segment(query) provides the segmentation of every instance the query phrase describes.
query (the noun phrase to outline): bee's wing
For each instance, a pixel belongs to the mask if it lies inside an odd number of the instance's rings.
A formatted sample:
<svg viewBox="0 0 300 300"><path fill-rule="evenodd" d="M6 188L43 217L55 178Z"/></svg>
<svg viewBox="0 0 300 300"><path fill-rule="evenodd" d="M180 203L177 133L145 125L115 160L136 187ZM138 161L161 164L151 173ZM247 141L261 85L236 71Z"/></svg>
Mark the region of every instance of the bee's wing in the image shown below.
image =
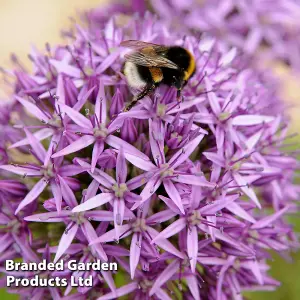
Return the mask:
<svg viewBox="0 0 300 300"><path fill-rule="evenodd" d="M158 55L146 54L139 52L133 52L135 53L130 53L125 55L125 59L130 62L134 63L141 66L152 67L162 67L174 69L178 69L178 65L173 62L162 56Z"/></svg>
<svg viewBox="0 0 300 300"><path fill-rule="evenodd" d="M164 46L152 43L145 42L136 40L128 40L120 43L120 46L133 49L135 50L139 50L148 47L153 47L156 51L158 50L162 51L164 49L168 49Z"/></svg>

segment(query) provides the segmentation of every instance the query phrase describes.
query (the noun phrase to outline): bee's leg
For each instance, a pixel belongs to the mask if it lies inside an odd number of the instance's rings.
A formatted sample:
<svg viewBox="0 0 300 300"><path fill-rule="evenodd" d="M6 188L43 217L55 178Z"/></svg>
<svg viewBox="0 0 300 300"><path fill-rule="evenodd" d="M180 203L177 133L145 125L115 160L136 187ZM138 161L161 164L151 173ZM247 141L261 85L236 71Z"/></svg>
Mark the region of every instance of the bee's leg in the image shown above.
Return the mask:
<svg viewBox="0 0 300 300"><path fill-rule="evenodd" d="M177 101L180 102L181 102L181 88L179 89L177 89Z"/></svg>
<svg viewBox="0 0 300 300"><path fill-rule="evenodd" d="M183 89L179 88L181 89L177 89L177 99L178 105L180 108L180 103L184 101L184 98L181 94L181 90Z"/></svg>
<svg viewBox="0 0 300 300"><path fill-rule="evenodd" d="M155 84L150 84L152 85L147 85L139 94L134 97L132 101L128 104L127 105L124 109L125 112L130 110L139 100L143 98L155 89Z"/></svg>

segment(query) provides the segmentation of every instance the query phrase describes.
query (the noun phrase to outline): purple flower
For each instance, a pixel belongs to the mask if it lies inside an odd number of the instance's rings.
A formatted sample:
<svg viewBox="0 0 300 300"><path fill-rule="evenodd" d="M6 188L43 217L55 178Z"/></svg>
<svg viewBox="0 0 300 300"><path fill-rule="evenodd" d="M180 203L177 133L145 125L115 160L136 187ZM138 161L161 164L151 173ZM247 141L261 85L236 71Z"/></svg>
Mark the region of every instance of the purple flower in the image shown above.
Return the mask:
<svg viewBox="0 0 300 300"><path fill-rule="evenodd" d="M159 258L159 251L152 245L154 240L159 234L152 226L157 223L160 223L176 215L171 210L163 211L146 218L149 210L150 201L148 200L145 204L142 211L138 209L137 216L134 215L130 216L130 223L125 225L120 226L119 230L122 239L132 234L130 250L130 270L131 278L134 278L135 271L140 260L141 259L147 266L148 264L147 259L151 258L154 261ZM163 238L161 238L159 242L156 243L158 246L174 255L182 258L183 256L172 244ZM92 242L91 244L104 243L114 241L116 234L116 229L107 232ZM143 255L147 256L142 259Z"/></svg>
<svg viewBox="0 0 300 300"><path fill-rule="evenodd" d="M284 100L279 92L280 83L269 70L264 70L261 60L267 52L270 59L280 59L296 67L299 62L296 15L299 9L295 1L239 1L211 0L200 4L196 1L152 0L147 8L157 11L156 15L146 12L145 1L131 1L129 5L113 4L105 10L94 9L84 15L85 26L63 32L68 40L68 46L46 44L45 51L32 50L29 56L34 69L30 74L13 54L14 71L2 70L4 80L12 86L13 94L0 109L1 140L0 145L0 251L0 268L4 275L0 281L2 287L8 274L3 267L5 259L17 259L24 262L47 260L64 261L65 267L70 260L87 263L100 259L107 262L118 262L118 272L74 271L47 272L38 274L44 277L58 277L68 280L66 289L35 287L11 291L27 297L62 299L114 299L122 296L143 299L171 299L179 292L184 299L241 299L243 291L274 290L280 284L269 276L270 249L290 260L289 252L300 249L300 244L292 226L286 219L287 215L297 213L300 188L295 182L300 165L296 158L299 151L286 151L286 140L294 136L288 134L289 120L285 114ZM175 88L161 85L141 100L129 112L121 112L138 91L130 88L122 72L126 50L119 46L121 41L132 39L166 45L179 45L189 50L195 58L196 71L182 91L182 101L178 103ZM93 287L71 287L71 275L76 279L93 277ZM33 272L22 272L20 277L33 277ZM115 284L122 276L122 285ZM266 52L260 51L264 44ZM288 52L285 43L291 47Z"/></svg>
<svg viewBox="0 0 300 300"><path fill-rule="evenodd" d="M46 151L42 144L37 139L29 130L25 128L25 132L29 142L32 147L31 154L38 160L40 164L32 163L28 163L24 165L19 165L15 164L9 165L4 165L0 166L0 169L20 175L24 177L39 177L40 179L33 187L26 196L20 203L16 211L16 213L32 202L42 193L49 183L51 188L52 193L55 199L57 211L60 212L62 203L62 191L60 185L62 179L65 178L69 185L76 189L76 180L75 183L73 179L68 177L82 172L82 169L75 166L69 165L61 166L63 160L54 160L50 158L56 145L52 139L48 150Z"/></svg>
<svg viewBox="0 0 300 300"><path fill-rule="evenodd" d="M122 147L119 152L117 157L116 170L116 180L102 171L97 170L98 174L94 175L96 168L93 173L91 169L91 175L97 182L101 184L102 188L102 193L94 196L78 206L73 208L73 212L81 212L95 208L107 203L110 203L113 209L113 217L116 234L115 237L118 241L119 237L119 226L121 226L123 222L126 209L126 202L133 203L139 202L141 199L141 197L131 192L131 190L136 189L144 183L143 178L139 177L133 178L129 181L126 181L127 175L127 167L123 149ZM77 160L78 163L84 167L90 168L88 164L80 160Z"/></svg>

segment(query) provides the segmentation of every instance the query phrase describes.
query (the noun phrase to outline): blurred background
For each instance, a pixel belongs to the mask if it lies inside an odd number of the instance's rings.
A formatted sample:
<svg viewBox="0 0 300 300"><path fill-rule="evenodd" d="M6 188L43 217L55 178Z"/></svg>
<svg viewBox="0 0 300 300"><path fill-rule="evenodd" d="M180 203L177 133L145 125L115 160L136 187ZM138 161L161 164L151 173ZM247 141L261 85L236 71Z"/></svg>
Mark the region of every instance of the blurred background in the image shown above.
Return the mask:
<svg viewBox="0 0 300 300"><path fill-rule="evenodd" d="M24 65L30 68L30 62L27 56L30 50L31 45L35 45L39 49L45 48L45 43L55 44L62 42L60 30L64 28L69 28L72 24L70 17L78 20L78 15L81 10L93 8L109 2L109 0L0 0L0 38L1 42L0 51L0 66L6 68L11 67L10 58L11 53L15 53L20 59ZM296 300L300 299L300 253L293 255L294 262L287 262L278 256L274 255L274 259L270 263L272 267L271 274L278 280L282 282L282 286L275 292L269 293L256 293L247 294L247 299L256 300L262 300L268 298L276 300ZM287 69L281 66L275 65L274 69L282 79L285 87L282 92L286 94L287 103L289 107L288 112L292 119L292 123L291 132L300 132L300 75L293 74ZM19 299L14 295L9 295L4 290L0 290L0 300ZM295 219L290 220L296 225L298 233L300 231L300 221ZM6 97L3 91L3 84L0 80L0 98ZM297 138L300 145L300 137Z"/></svg>

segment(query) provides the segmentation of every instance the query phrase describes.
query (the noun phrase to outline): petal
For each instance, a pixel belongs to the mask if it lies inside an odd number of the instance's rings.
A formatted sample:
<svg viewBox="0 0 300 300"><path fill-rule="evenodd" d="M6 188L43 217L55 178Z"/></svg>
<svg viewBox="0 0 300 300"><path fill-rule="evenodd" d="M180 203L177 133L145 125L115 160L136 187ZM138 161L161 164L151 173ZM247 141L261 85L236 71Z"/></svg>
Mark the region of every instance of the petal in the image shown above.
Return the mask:
<svg viewBox="0 0 300 300"><path fill-rule="evenodd" d="M66 103L65 98L65 90L63 76L64 75L60 74L57 77L57 86L56 91L55 93L60 102L64 104ZM56 105L57 107L57 103L56 101Z"/></svg>
<svg viewBox="0 0 300 300"><path fill-rule="evenodd" d="M206 87L207 95L209 102L211 108L216 116L217 116L221 113L221 109L220 104L216 95L213 91L213 87L211 82L208 77L207 75L204 79Z"/></svg>
<svg viewBox="0 0 300 300"><path fill-rule="evenodd" d="M198 247L198 232L196 226L192 226L191 229L192 230L188 229L187 236L187 248L188 256L190 260L191 268L192 272L195 273L196 263L197 265Z"/></svg>
<svg viewBox="0 0 300 300"><path fill-rule="evenodd" d="M192 100L186 101L185 101L181 103L180 102L180 106L177 105L173 108L169 110L168 111L168 115L177 113L187 109L205 101L207 99L204 97L197 97ZM173 103L169 103L173 105L174 107L174 101Z"/></svg>
<svg viewBox="0 0 300 300"><path fill-rule="evenodd" d="M253 250L249 247L246 246L237 240L233 239L230 235L225 233L225 232L222 233L217 230L214 233L216 238L227 243L231 245L239 250L244 251L250 256L255 254ZM208 226L200 224L199 223L198 228L204 232L205 232L209 233L209 229Z"/></svg>
<svg viewBox="0 0 300 300"><path fill-rule="evenodd" d="M204 136L204 134L201 134L188 143L180 150L175 153L169 161L169 163L174 169L181 164L186 161L200 143L202 140Z"/></svg>
<svg viewBox="0 0 300 300"><path fill-rule="evenodd" d="M238 204L234 202L233 202L229 204L228 204L226 208L227 209L235 215L239 217L252 223L256 223L256 220L246 211Z"/></svg>
<svg viewBox="0 0 300 300"><path fill-rule="evenodd" d="M188 184L203 187L207 187L214 188L215 186L215 184L208 181L206 179L204 176L188 175L181 175L181 174L176 177L172 178L173 181Z"/></svg>
<svg viewBox="0 0 300 300"><path fill-rule="evenodd" d="M56 205L57 212L60 213L61 211L62 199L62 195L60 187L55 181L56 180L52 180L50 184L51 184L51 187L52 193L54 197Z"/></svg>
<svg viewBox="0 0 300 300"><path fill-rule="evenodd" d="M42 129L37 131L33 134L35 138L39 141L43 140L49 137L54 133L53 129L49 128L44 128ZM9 148L14 148L22 146L27 145L30 143L28 138L25 138L11 145Z"/></svg>
<svg viewBox="0 0 300 300"><path fill-rule="evenodd" d="M162 122L160 120L154 119L153 122L150 118L149 121L149 138L152 155L157 165L159 165L165 163L164 146L164 137L165 135Z"/></svg>
<svg viewBox="0 0 300 300"><path fill-rule="evenodd" d="M225 134L224 129L219 126L217 126L216 129L215 135L217 146L218 149L222 149L224 144Z"/></svg>
<svg viewBox="0 0 300 300"><path fill-rule="evenodd" d="M158 298L158 299L163 300L172 300L164 290L160 288L157 288L155 294Z"/></svg>
<svg viewBox="0 0 300 300"><path fill-rule="evenodd" d="M204 257L200 256L199 255L198 260L200 264L216 266L223 265L226 263L226 259L216 257L202 256Z"/></svg>
<svg viewBox="0 0 300 300"><path fill-rule="evenodd" d="M16 214L26 206L32 202L41 194L48 184L48 182L43 178L39 181L38 181L26 196L21 202L18 207L15 213Z"/></svg>
<svg viewBox="0 0 300 300"><path fill-rule="evenodd" d="M205 206L199 209L200 214L215 214L222 209L227 207L227 205L238 199L241 196L237 195L228 195L220 198L222 199L216 200L211 204Z"/></svg>
<svg viewBox="0 0 300 300"><path fill-rule="evenodd" d="M254 202L258 208L261 208L261 204L260 204L254 191L252 188L248 187L248 184L246 180L240 175L236 172L234 174L233 172L233 177L237 183L237 184L241 186L241 190Z"/></svg>
<svg viewBox="0 0 300 300"><path fill-rule="evenodd" d="M222 56L219 62L220 66L221 66L225 67L231 63L236 56L237 54L237 48L231 48L229 51Z"/></svg>
<svg viewBox="0 0 300 300"><path fill-rule="evenodd" d="M56 254L54 259L54 263L56 263L61 257L65 252L71 244L78 230L79 226L75 223L71 222L73 223L69 223L67 227L60 240ZM68 227L71 227L69 230Z"/></svg>
<svg viewBox="0 0 300 300"><path fill-rule="evenodd" d="M161 238L154 243L166 251L182 259L184 259L185 255L177 249L175 248L173 244L166 239L162 238ZM158 237L159 233L156 230L149 226L147 226L147 231L153 240L157 235Z"/></svg>
<svg viewBox="0 0 300 300"><path fill-rule="evenodd" d="M246 268L252 271L253 274L260 285L263 285L264 283L264 279L259 265L257 261L258 260L252 260L254 261L249 260L242 264L243 269L244 268Z"/></svg>
<svg viewBox="0 0 300 300"><path fill-rule="evenodd" d="M138 289L138 283L134 282L133 282L129 284L117 289L115 293L113 292L107 294L103 296L101 296L96 300L112 300L118 298L116 297L121 297L131 293L136 290Z"/></svg>
<svg viewBox="0 0 300 300"><path fill-rule="evenodd" d="M151 243L155 243L157 240L161 239L165 239L170 237L176 234L182 230L187 226L186 221L184 218L180 218L174 222L163 230L153 239Z"/></svg>
<svg viewBox="0 0 300 300"><path fill-rule="evenodd" d="M82 149L87 147L95 142L95 138L94 136L86 135L81 137L63 149L52 155L52 158L54 158L70 154L78 151Z"/></svg>
<svg viewBox="0 0 300 300"><path fill-rule="evenodd" d="M178 271L180 264L179 260L178 259L174 259L172 263L169 264L167 268L165 268L163 272L159 274L154 283L149 293L150 297L151 296L156 293L157 290L163 285Z"/></svg>
<svg viewBox="0 0 300 300"><path fill-rule="evenodd" d="M94 173L88 171L89 174L102 185L110 189L112 185L116 183L116 181L110 176L104 172L96 168ZM79 164L81 166L87 169L87 170L91 168L90 164L78 158L75 158L74 161L75 162Z"/></svg>
<svg viewBox="0 0 300 300"><path fill-rule="evenodd" d="M58 104L60 107L62 112L66 113L76 124L83 128L90 129L91 129L92 131L93 127L90 120L85 117L79 112L72 108L60 102L58 102Z"/></svg>
<svg viewBox="0 0 300 300"><path fill-rule="evenodd" d="M139 175L135 177L134 177L128 181L126 183L127 186L130 191L135 190L137 188L138 188L143 185L147 182L147 178L145 174L144 173L140 175Z"/></svg>
<svg viewBox="0 0 300 300"><path fill-rule="evenodd" d="M89 98L93 91L95 90L96 86L95 86L90 89L91 90L85 91L88 90L83 87L80 92L78 96L78 100L73 107L74 110L79 111L80 111Z"/></svg>
<svg viewBox="0 0 300 300"><path fill-rule="evenodd" d="M191 275L193 276L190 276L186 277L186 281L188 286L191 293L194 298L194 300L200 300L200 294L198 286L198 281L196 277L196 276Z"/></svg>
<svg viewBox="0 0 300 300"><path fill-rule="evenodd" d="M261 138L263 133L263 130L261 130L257 132L248 138L245 143L248 149L249 150L253 150Z"/></svg>
<svg viewBox="0 0 300 300"><path fill-rule="evenodd" d="M30 176L40 176L42 175L40 170L33 169L24 167L22 167L15 165L2 165L1 164L0 169L10 172L11 172L18 175L25 176L23 175Z"/></svg>
<svg viewBox="0 0 300 300"><path fill-rule="evenodd" d="M7 225L7 222L8 224L11 220L9 217L4 214L5 213L0 212L0 224L3 225Z"/></svg>
<svg viewBox="0 0 300 300"><path fill-rule="evenodd" d="M94 172L99 156L101 155L104 149L104 142L101 140L96 140L96 141L93 148L92 157L91 167L91 171Z"/></svg>
<svg viewBox="0 0 300 300"><path fill-rule="evenodd" d="M24 261L37 262L35 263L40 262L40 258L36 255L36 253L32 248L26 240L25 242L23 238L22 240L16 233L12 233L14 239L17 244L21 250Z"/></svg>
<svg viewBox="0 0 300 300"><path fill-rule="evenodd" d="M105 221L109 222L114 220L114 216L112 211L96 210L94 211L86 212L85 215L88 218L94 221Z"/></svg>
<svg viewBox="0 0 300 300"><path fill-rule="evenodd" d="M135 166L142 170L147 171L155 170L156 168L156 166L148 159L146 160L141 158L137 156L126 153L125 152L125 156L128 161Z"/></svg>
<svg viewBox="0 0 300 300"><path fill-rule="evenodd" d="M163 184L167 193L172 201L174 202L181 212L183 214L185 214L184 208L183 206L181 197L178 191L173 183L170 179L164 179L163 182Z"/></svg>
<svg viewBox="0 0 300 300"><path fill-rule="evenodd" d="M150 160L147 155L146 155L133 146L119 138L115 136L111 135L109 135L106 139L106 143L112 147L119 150L122 146L124 153L128 153L129 154L134 155L147 161L149 161Z"/></svg>
<svg viewBox="0 0 300 300"><path fill-rule="evenodd" d="M127 167L124 154L123 148L121 148L119 152L117 157L116 168L116 177L118 184L127 182L126 181L127 173Z"/></svg>
<svg viewBox="0 0 300 300"><path fill-rule="evenodd" d="M77 206L77 201L75 196L73 192L69 186L64 179L64 178L58 175L60 181L61 191L62 192L62 196L66 203L72 208Z"/></svg>
<svg viewBox="0 0 300 300"><path fill-rule="evenodd" d="M114 62L120 55L121 50L119 49L117 49L107 56L106 57L97 68L96 71L97 74L100 74L104 72L107 68L111 66Z"/></svg>
<svg viewBox="0 0 300 300"><path fill-rule="evenodd" d="M71 215L72 214L71 211L61 211L61 213L59 215L57 211L54 212L50 212L37 214L25 217L24 218L25 221L32 222L63 222L66 218L64 217L67 217Z"/></svg>
<svg viewBox="0 0 300 300"><path fill-rule="evenodd" d="M115 241L116 231L117 230L113 229L109 231L108 231L99 237L94 240L90 242L90 245L93 245L98 243L102 243L111 242ZM121 238L125 238L126 236L130 235L132 231L131 229L131 225L127 224L119 227L119 234ZM128 234L125 234L126 233Z"/></svg>
<svg viewBox="0 0 300 300"><path fill-rule="evenodd" d="M59 170L59 174L63 177L68 177L77 175L81 173L85 172L84 168L81 168L83 167L77 165L69 164L70 165L66 165L60 166Z"/></svg>
<svg viewBox="0 0 300 300"><path fill-rule="evenodd" d="M290 209L290 207L288 204L287 206L283 208L275 213L262 219L258 221L250 227L253 229L259 229L267 227L278 219Z"/></svg>
<svg viewBox="0 0 300 300"><path fill-rule="evenodd" d="M81 71L77 68L71 65L64 61L61 61L53 59L49 59L50 64L54 66L58 73L63 73L72 77L76 78L80 78L81 76Z"/></svg>
<svg viewBox="0 0 300 300"><path fill-rule="evenodd" d="M203 124L212 124L216 123L215 118L216 117L209 113L195 113L194 117L194 121ZM182 115L182 117L186 119L188 116L189 118L189 114L185 114L187 115Z"/></svg>
<svg viewBox="0 0 300 300"><path fill-rule="evenodd" d="M99 88L98 93L96 98L95 107L95 114L100 124L106 124L107 108L107 102L104 87L103 82L101 79L99 83Z"/></svg>
<svg viewBox="0 0 300 300"><path fill-rule="evenodd" d="M46 151L44 147L42 145L36 138L28 129L24 128L24 130L31 146L33 151L41 162L44 163L46 156Z"/></svg>
<svg viewBox="0 0 300 300"><path fill-rule="evenodd" d="M157 176L155 176L151 179L150 179L144 188L141 194L140 195L142 199L140 202L138 202L132 206L131 210L135 210L138 207L144 202L150 198L155 192L158 189L162 182L161 178L157 178Z"/></svg>
<svg viewBox="0 0 300 300"><path fill-rule="evenodd" d="M147 218L147 224L154 224L164 222L169 220L179 214L177 213L179 212L174 212L174 211L170 209L165 209L167 210L164 210L154 214Z"/></svg>
<svg viewBox="0 0 300 300"><path fill-rule="evenodd" d="M259 26L255 26L248 34L245 41L243 48L245 52L246 53L251 54L255 51L257 50L257 49L260 45L262 38L263 33L261 28Z"/></svg>
<svg viewBox="0 0 300 300"><path fill-rule="evenodd" d="M225 278L225 274L228 269L233 263L235 259L234 257L229 257L226 264L223 265L219 273L219 275L217 283L217 299L215 300L222 300L225 298L222 295L222 291L223 283Z"/></svg>
<svg viewBox="0 0 300 300"><path fill-rule="evenodd" d="M0 247L1 255L14 241L10 234L11 233L6 233L5 235L4 233L0 239Z"/></svg>
<svg viewBox="0 0 300 300"><path fill-rule="evenodd" d="M130 269L131 279L134 279L134 276L136 268L139 262L141 250L142 236L141 234L135 233L134 233L132 237L130 249Z"/></svg>
<svg viewBox="0 0 300 300"><path fill-rule="evenodd" d="M89 243L90 243L96 239L97 238L97 234L95 230L89 221L87 221L82 224L81 228L83 232ZM92 249L96 251L100 258L101 259L105 261L109 261L108 260L107 256L101 244L97 244L99 245L94 245L93 244ZM113 285L112 288L114 288ZM111 288L111 285L110 286Z"/></svg>
<svg viewBox="0 0 300 300"><path fill-rule="evenodd" d="M20 102L26 109L30 114L36 117L41 121L45 122L46 124L49 120L49 118L34 104L18 96L15 96L16 100Z"/></svg>
<svg viewBox="0 0 300 300"><path fill-rule="evenodd" d="M144 120L151 118L151 114L148 111L144 110L131 110L127 112L123 112L118 115L118 117L123 118L135 118L139 119Z"/></svg>
<svg viewBox="0 0 300 300"><path fill-rule="evenodd" d="M91 198L85 202L73 208L72 212L80 212L92 209L100 206L114 199L114 195L111 193L101 193Z"/></svg>
<svg viewBox="0 0 300 300"><path fill-rule="evenodd" d="M97 192L99 188L99 183L94 179L93 178L92 182L91 182L86 190L85 196L83 200L85 200L82 202L84 202L93 197L96 196Z"/></svg>
<svg viewBox="0 0 300 300"><path fill-rule="evenodd" d="M113 294L114 292L116 295L117 290L116 289L115 283L113 278L111 272L107 271L101 271L101 275L102 275L105 281L111 290Z"/></svg>
<svg viewBox="0 0 300 300"><path fill-rule="evenodd" d="M114 197L113 206L114 220L114 224L116 231L116 240L119 240L119 227L122 226L123 222L125 209L125 205L124 200L120 198L120 199Z"/></svg>
<svg viewBox="0 0 300 300"><path fill-rule="evenodd" d="M223 157L219 154L211 152L203 152L202 154L209 160L213 162L219 166L221 167L225 167L225 161Z"/></svg>
<svg viewBox="0 0 300 300"><path fill-rule="evenodd" d="M59 132L58 134L56 131L52 137L49 145L48 148L44 162L43 164L46 168L49 164L51 159L51 157L53 153L60 141L61 136ZM60 165L60 160L56 159L54 162L55 165Z"/></svg>
<svg viewBox="0 0 300 300"><path fill-rule="evenodd" d="M275 118L271 116L255 115L241 115L234 117L232 120L232 125L239 126L247 126L258 125L264 123L268 123L274 120Z"/></svg>

